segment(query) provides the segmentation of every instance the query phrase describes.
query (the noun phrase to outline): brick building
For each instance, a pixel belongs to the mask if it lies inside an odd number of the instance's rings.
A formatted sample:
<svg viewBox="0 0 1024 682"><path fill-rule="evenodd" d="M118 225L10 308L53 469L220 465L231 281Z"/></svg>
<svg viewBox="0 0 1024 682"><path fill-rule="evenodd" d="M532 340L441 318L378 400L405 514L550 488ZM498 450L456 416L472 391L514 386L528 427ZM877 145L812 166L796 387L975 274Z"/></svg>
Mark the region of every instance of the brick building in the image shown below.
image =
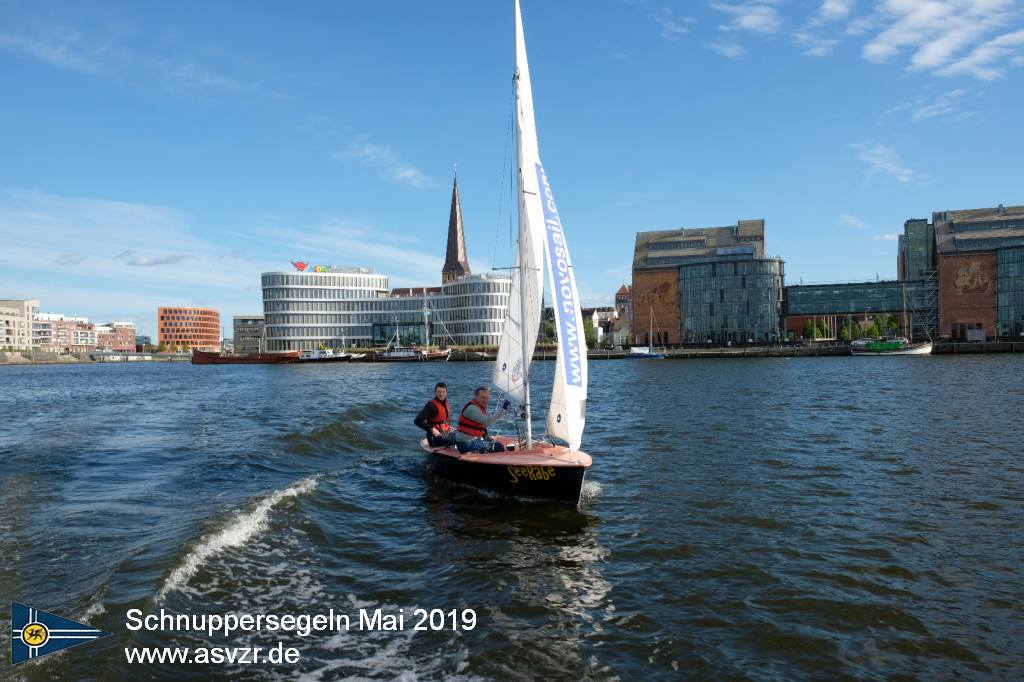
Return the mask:
<svg viewBox="0 0 1024 682"><path fill-rule="evenodd" d="M946 211L933 213L938 279L939 332L941 336L957 340L978 340L997 337L1018 337L1024 335L1024 206L999 206L992 208Z"/></svg>
<svg viewBox="0 0 1024 682"><path fill-rule="evenodd" d="M187 347L192 349L213 350L220 350L220 318L218 310L192 307L159 307L157 316L158 336L158 344L170 347Z"/></svg>
<svg viewBox="0 0 1024 682"><path fill-rule="evenodd" d="M691 343L770 342L780 340L784 283L784 264L782 259L765 257L765 222L761 220L740 220L735 226L681 229L638 233L634 249L632 291L632 326L636 343L660 345Z"/></svg>

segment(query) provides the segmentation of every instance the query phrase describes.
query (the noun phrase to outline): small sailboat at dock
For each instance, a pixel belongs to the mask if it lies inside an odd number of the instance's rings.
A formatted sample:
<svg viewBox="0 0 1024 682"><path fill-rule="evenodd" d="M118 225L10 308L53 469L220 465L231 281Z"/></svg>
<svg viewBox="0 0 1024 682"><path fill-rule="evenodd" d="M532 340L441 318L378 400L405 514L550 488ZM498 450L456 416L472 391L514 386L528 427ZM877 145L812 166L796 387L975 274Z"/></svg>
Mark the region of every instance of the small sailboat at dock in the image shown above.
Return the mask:
<svg viewBox="0 0 1024 682"><path fill-rule="evenodd" d="M515 93L518 172L519 228L515 267L513 268L509 309L491 381L522 417L523 433L513 437L496 437L508 450L489 454L461 453L454 447L431 447L425 438L419 443L429 456L435 474L478 487L519 496L544 498L578 504L586 472L593 462L589 455L579 450L584 429L587 388L587 356L582 315L571 258L549 180L540 159L533 108L533 99L519 1L515 1ZM531 420L530 368L540 324L545 256L553 300L558 341L554 378L547 419L547 438L534 439Z"/></svg>

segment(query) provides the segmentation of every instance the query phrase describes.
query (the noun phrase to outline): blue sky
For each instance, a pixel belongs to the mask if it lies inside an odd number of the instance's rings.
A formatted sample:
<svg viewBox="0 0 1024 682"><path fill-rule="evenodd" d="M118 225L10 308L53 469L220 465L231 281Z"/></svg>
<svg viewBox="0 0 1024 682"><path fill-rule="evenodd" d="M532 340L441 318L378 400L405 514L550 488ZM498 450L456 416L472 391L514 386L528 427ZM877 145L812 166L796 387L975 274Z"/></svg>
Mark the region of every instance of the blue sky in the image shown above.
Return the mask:
<svg viewBox="0 0 1024 682"><path fill-rule="evenodd" d="M152 334L157 304L206 305L220 309L223 317L261 310L260 272L291 269L290 260L370 266L392 276L392 286L437 284L442 261L453 164L457 163L473 270L510 265L508 154L513 40L511 2L319 2L34 3L0 1L0 297L40 297L43 309L106 319L130 318ZM548 2L523 0L541 151L557 197L586 304L608 303L629 272L635 231L733 224L737 219L766 218L768 251L787 259L787 282L869 279L895 276L895 235L908 217L928 217L933 210L1023 203L1024 3L1013 0L781 0L660 2L601 0Z"/></svg>

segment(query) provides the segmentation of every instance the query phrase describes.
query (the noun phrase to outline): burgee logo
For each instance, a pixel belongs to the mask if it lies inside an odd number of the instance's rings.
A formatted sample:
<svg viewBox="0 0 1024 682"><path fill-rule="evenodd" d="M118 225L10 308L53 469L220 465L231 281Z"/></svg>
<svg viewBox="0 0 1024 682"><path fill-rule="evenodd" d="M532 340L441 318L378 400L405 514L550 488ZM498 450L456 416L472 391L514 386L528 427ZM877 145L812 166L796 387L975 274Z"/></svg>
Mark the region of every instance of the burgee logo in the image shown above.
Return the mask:
<svg viewBox="0 0 1024 682"><path fill-rule="evenodd" d="M110 635L111 633L37 609L12 601L12 649L11 660L14 665L71 647Z"/></svg>

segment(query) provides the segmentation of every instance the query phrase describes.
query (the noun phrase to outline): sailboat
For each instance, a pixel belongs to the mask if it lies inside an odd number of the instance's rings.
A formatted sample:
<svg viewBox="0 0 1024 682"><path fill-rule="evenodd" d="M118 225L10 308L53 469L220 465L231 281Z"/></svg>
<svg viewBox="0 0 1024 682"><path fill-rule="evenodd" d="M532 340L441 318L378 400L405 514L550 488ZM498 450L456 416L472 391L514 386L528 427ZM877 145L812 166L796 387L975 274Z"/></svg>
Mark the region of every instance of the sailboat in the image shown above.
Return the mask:
<svg viewBox="0 0 1024 682"><path fill-rule="evenodd" d="M432 467L437 475L482 488L519 496L544 498L578 504L591 456L579 450L584 429L587 388L587 358L580 302L568 246L547 174L541 163L533 109L533 100L519 0L515 0L515 88L519 213L518 239L508 312L491 381L522 417L524 432L515 437L497 436L507 451L487 454L461 453L454 447L431 447L425 438L420 444L430 457ZM547 438L534 439L531 416L530 368L540 324L545 262L552 293L558 341L554 377L547 418Z"/></svg>
<svg viewBox="0 0 1024 682"><path fill-rule="evenodd" d="M658 352L653 348L653 304L650 310L650 328L648 338L648 346L644 347L631 347L629 354L625 355L625 359L663 359L666 357L664 353Z"/></svg>
<svg viewBox="0 0 1024 682"><path fill-rule="evenodd" d="M931 355L933 351L933 343L929 335L929 340L925 342L914 343L909 338L912 334L912 325L907 322L907 314L906 283L901 281L901 285L903 305L903 326L908 337L888 337L880 339L860 339L853 341L850 345L851 356L885 356L908 355Z"/></svg>

